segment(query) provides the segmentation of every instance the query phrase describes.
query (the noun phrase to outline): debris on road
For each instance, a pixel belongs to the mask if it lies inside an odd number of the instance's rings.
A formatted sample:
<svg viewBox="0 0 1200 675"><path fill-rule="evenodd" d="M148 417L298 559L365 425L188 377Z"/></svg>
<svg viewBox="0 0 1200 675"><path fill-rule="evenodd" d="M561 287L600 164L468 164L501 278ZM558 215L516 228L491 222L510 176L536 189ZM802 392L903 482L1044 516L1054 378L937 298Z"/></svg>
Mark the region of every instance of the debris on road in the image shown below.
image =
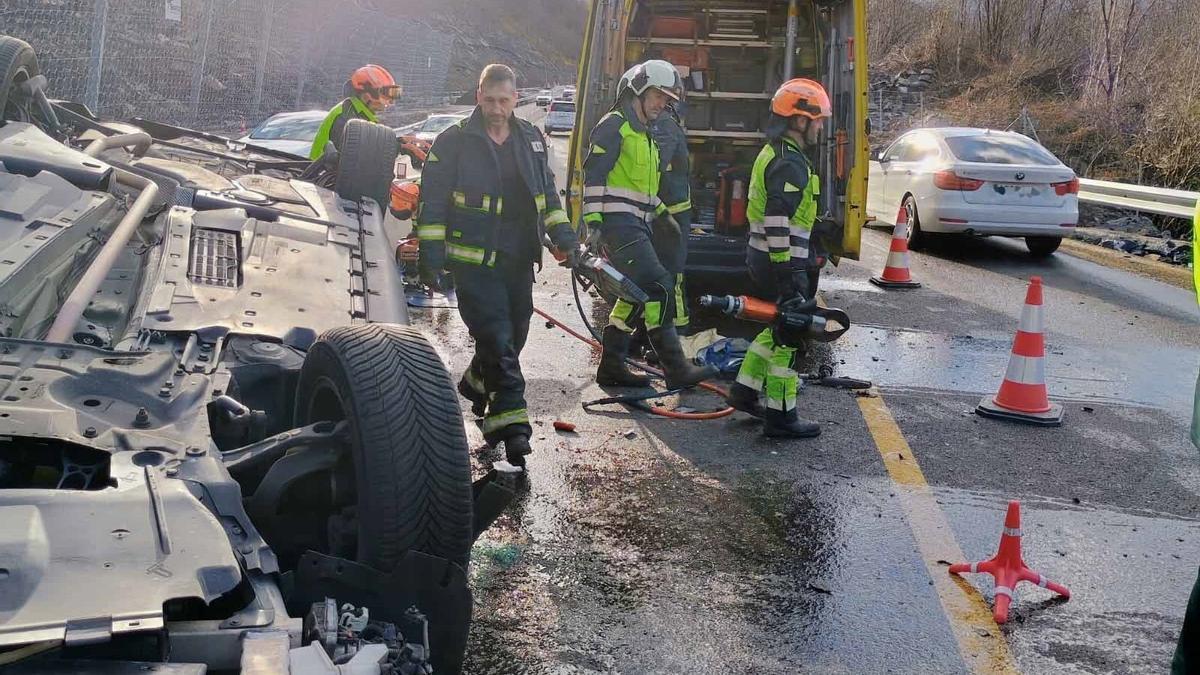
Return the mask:
<svg viewBox="0 0 1200 675"><path fill-rule="evenodd" d="M553 428L558 431L569 432L573 433L576 432L576 425L572 423L560 420L555 420L553 423Z"/></svg>

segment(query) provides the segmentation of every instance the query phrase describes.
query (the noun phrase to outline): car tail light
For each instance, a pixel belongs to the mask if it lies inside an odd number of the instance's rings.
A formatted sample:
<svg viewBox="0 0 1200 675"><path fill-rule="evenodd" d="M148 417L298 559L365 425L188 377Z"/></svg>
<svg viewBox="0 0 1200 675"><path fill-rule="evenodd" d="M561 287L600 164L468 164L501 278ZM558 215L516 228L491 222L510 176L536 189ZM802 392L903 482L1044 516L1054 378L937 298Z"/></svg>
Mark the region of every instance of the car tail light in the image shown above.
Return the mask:
<svg viewBox="0 0 1200 675"><path fill-rule="evenodd" d="M1070 181L1054 183L1050 184L1054 187L1056 195L1063 196L1070 194L1078 194L1080 186L1080 182L1078 177L1073 177Z"/></svg>
<svg viewBox="0 0 1200 675"><path fill-rule="evenodd" d="M948 170L935 172L933 178L935 186L942 190L965 191L974 191L983 186L984 181L980 180L960 177L952 171Z"/></svg>

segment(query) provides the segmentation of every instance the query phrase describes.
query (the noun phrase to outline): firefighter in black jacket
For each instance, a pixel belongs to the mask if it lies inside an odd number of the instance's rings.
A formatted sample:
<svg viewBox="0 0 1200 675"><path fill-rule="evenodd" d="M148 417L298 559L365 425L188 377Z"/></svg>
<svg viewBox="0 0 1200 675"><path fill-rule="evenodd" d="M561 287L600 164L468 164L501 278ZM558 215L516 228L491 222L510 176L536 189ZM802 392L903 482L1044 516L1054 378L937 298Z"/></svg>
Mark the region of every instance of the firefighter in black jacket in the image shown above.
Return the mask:
<svg viewBox="0 0 1200 675"><path fill-rule="evenodd" d="M476 343L476 352L459 385L459 392L471 401L473 411L482 417L484 437L492 447L503 441L509 463L524 466L531 430L524 394L525 384L518 359L527 337L532 310L532 286L535 266L540 264L543 231L548 234L557 249L568 255L564 265L574 265L579 246L578 235L562 209L548 162L546 140L537 128L513 115L517 97L514 73L508 66L493 64L482 70L475 109L468 119L443 131L434 142L423 169L420 208L417 223L422 278L432 286L438 286L443 268L454 273L460 313Z"/></svg>

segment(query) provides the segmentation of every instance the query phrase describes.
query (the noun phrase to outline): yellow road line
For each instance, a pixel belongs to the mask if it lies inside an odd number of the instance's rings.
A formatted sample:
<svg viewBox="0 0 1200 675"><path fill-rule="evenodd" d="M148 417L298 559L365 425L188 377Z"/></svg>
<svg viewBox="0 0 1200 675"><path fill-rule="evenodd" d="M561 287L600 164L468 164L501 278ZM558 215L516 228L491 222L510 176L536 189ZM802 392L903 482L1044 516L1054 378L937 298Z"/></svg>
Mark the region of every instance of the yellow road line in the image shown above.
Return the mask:
<svg viewBox="0 0 1200 675"><path fill-rule="evenodd" d="M881 397L864 397L858 399L860 409L889 474L895 484L910 527L966 665L974 673L1018 673L1014 659L985 599L968 583L957 576L948 574L946 567L938 564L938 559L954 562L966 560L943 513L939 507L911 449Z"/></svg>

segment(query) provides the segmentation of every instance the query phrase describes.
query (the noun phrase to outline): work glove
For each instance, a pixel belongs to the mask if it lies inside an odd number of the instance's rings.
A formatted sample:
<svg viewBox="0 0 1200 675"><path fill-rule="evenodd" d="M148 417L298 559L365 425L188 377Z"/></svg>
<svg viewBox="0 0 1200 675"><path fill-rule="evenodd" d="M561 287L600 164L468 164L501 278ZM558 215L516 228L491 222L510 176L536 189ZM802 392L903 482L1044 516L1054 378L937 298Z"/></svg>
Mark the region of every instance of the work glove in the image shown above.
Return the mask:
<svg viewBox="0 0 1200 675"><path fill-rule="evenodd" d="M795 296L779 304L778 307L780 313L795 314L811 314L815 312L817 308L817 304L815 300L806 298L801 295L795 295Z"/></svg>
<svg viewBox="0 0 1200 675"><path fill-rule="evenodd" d="M558 249L559 265L564 268L573 269L578 266L582 255L582 246L576 241L574 244L562 249Z"/></svg>
<svg viewBox="0 0 1200 675"><path fill-rule="evenodd" d="M800 288L796 281L794 272L789 264L775 264L771 266L778 295L777 300L777 304L781 306L785 303L801 296Z"/></svg>

